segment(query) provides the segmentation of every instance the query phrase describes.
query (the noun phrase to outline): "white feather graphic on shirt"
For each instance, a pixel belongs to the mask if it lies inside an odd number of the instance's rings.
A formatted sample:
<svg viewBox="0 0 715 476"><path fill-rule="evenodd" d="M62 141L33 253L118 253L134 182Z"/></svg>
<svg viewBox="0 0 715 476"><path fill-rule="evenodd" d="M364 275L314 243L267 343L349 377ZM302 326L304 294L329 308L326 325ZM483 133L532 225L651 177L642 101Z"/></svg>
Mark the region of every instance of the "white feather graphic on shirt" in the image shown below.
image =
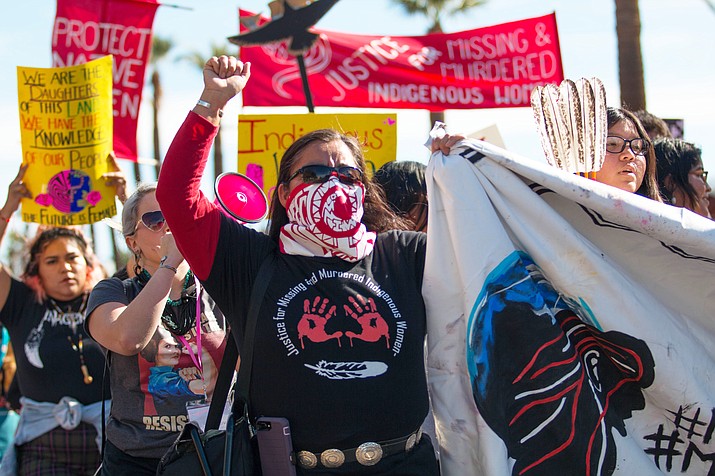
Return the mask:
<svg viewBox="0 0 715 476"><path fill-rule="evenodd" d="M303 364L309 368L315 370L318 375L332 379L345 379L366 378L375 377L385 373L388 367L385 363L376 361L356 362L327 362L323 360L319 362L316 366L308 364Z"/></svg>

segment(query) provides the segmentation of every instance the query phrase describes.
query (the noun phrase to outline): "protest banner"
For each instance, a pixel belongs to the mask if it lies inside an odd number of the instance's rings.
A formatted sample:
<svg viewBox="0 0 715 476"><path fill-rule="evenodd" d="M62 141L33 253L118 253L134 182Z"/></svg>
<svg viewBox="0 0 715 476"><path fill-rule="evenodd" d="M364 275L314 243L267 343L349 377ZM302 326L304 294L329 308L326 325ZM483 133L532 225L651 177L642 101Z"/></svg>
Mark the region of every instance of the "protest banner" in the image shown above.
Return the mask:
<svg viewBox="0 0 715 476"><path fill-rule="evenodd" d="M57 0L57 9L52 38L52 50L53 66L58 67L79 65L91 60L107 55L114 55L113 77L114 81L113 95L114 119L114 151L117 157L137 161L137 146L136 133L146 66L149 60L152 42L152 24L158 3L154 0Z"/></svg>
<svg viewBox="0 0 715 476"><path fill-rule="evenodd" d="M429 202L428 234L423 291L427 312L428 374L438 437L442 475L612 475L713 474L715 411L715 323L712 310L715 282L715 223L688 210L660 203L511 153L486 142L469 140L457 144L448 155L434 153L426 170Z"/></svg>
<svg viewBox="0 0 715 476"><path fill-rule="evenodd" d="M255 115L241 114L238 120L238 171L246 175L256 182L270 198L277 181L278 167L283 153L295 140L311 131L323 128L334 128L348 135L356 137L363 145L368 173L372 173L385 163L396 159L397 135L396 114L265 114Z"/></svg>
<svg viewBox="0 0 715 476"><path fill-rule="evenodd" d="M355 35L312 28L320 36L310 50L303 55L314 106L426 109L437 111L448 109L468 109L529 106L531 89L539 85L562 82L563 72L555 14L547 15L461 32L408 37ZM252 80L265 87L245 89L242 103L247 106L286 106L305 105L305 99L301 79L295 58L287 53L288 40L260 46L241 47L241 59L253 63ZM239 10L240 17L254 16L251 12Z"/></svg>
<svg viewBox="0 0 715 476"><path fill-rule="evenodd" d="M33 198L23 199L21 213L23 221L56 226L67 226L89 224L116 215L115 190L105 185L100 175L114 170L107 159L112 147L112 56L107 56L82 65L63 68L41 68L17 67L18 91L23 163L29 164L24 181Z"/></svg>

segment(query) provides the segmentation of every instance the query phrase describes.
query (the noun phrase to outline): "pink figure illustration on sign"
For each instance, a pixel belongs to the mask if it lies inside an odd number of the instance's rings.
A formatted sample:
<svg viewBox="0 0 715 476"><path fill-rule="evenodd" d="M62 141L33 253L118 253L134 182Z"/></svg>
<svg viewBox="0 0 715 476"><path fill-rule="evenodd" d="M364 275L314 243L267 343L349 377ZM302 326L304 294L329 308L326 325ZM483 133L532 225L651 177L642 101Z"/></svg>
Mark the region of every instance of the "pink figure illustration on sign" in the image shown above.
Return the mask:
<svg viewBox="0 0 715 476"><path fill-rule="evenodd" d="M81 211L88 205L93 206L100 202L102 198L101 192L95 190L91 190L91 179L87 174L80 170L64 170L55 175L48 181L46 194L38 194L35 199L36 203L42 206L52 206L60 212L65 213L76 213Z"/></svg>

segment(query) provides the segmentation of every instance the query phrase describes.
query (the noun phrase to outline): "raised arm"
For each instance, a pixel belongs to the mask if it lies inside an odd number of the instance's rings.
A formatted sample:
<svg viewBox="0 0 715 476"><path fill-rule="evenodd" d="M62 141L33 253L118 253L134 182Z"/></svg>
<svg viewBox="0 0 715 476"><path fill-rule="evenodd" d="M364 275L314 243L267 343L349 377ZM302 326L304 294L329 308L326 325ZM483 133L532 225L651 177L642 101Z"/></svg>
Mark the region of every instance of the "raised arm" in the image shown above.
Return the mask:
<svg viewBox="0 0 715 476"><path fill-rule="evenodd" d="M128 356L137 354L147 345L161 321L161 316L172 286L172 282L176 279L176 275L183 276L188 270L188 266L181 255L176 246L172 234L167 233L161 240L162 255L167 257L164 264L169 265L152 270L152 277L139 293L128 305L114 301L101 304L91 311L87 324L92 338L111 351ZM172 268L179 269L177 274Z"/></svg>
<svg viewBox="0 0 715 476"><path fill-rule="evenodd" d="M21 164L17 175L9 185L7 198L5 204L0 212L0 244L1 244L12 216L19 207L22 198L32 198L32 195L23 182L24 176L29 164ZM2 309L6 303L11 283L11 277L6 267L0 262L0 309Z"/></svg>
<svg viewBox="0 0 715 476"><path fill-rule="evenodd" d="M218 130L223 109L228 102L242 91L250 76L250 63L243 64L234 57L222 56L209 58L204 68L204 89L196 106L186 119L177 133L168 151L161 169L156 195L164 215L180 250L198 278L205 279L209 275L218 240L221 213L200 191L201 180L212 142Z"/></svg>

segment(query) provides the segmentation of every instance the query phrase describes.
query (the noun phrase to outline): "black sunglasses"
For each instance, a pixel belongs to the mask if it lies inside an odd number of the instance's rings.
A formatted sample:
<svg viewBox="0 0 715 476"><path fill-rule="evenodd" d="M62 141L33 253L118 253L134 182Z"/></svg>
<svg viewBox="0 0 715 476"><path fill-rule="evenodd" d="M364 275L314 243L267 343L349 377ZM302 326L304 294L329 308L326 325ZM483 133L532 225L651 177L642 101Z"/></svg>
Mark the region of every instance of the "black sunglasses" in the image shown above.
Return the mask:
<svg viewBox="0 0 715 476"><path fill-rule="evenodd" d="M287 179L285 183L288 183L301 174L301 178L304 183L324 183L332 176L336 176L341 183L348 184L353 184L357 182L362 182L363 176L362 172L357 168L346 166L331 167L323 165L308 165L299 169Z"/></svg>
<svg viewBox="0 0 715 476"><path fill-rule="evenodd" d="M153 232L158 232L165 228L166 222L162 212L159 210L144 213L139 220L136 225L134 231L136 232L140 223L144 224L146 228Z"/></svg>

